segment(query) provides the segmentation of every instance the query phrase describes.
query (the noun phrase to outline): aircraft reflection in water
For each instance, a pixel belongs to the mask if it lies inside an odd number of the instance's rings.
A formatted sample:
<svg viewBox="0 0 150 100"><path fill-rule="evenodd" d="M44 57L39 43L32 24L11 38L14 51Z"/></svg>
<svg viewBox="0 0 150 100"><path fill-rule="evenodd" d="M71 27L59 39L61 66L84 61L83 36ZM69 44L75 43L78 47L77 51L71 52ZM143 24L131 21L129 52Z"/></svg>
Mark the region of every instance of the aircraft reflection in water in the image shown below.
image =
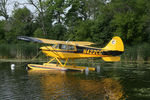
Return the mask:
<svg viewBox="0 0 150 100"><path fill-rule="evenodd" d="M119 99L124 100L123 97L123 93L122 87L117 80L115 80L111 78L101 78L100 80L88 79L82 78L77 74L81 74L84 75L81 73L76 73L70 72L72 73L61 71L49 71L29 70L28 73L29 73L29 77L32 77L40 75L39 81L40 81L42 89L41 93L42 97L46 100L52 99L56 100L59 99L68 100L66 99L75 100L121 100Z"/></svg>

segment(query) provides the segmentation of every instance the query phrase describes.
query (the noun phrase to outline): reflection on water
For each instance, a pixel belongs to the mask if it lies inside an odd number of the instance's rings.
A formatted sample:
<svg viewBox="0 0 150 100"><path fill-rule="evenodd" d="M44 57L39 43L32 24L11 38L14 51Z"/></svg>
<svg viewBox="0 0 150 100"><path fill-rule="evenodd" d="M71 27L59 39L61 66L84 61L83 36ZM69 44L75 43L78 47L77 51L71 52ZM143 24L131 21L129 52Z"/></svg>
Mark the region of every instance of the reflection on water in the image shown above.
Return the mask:
<svg viewBox="0 0 150 100"><path fill-rule="evenodd" d="M71 73L66 72L54 71L44 71L30 70L29 73L29 77L33 77L39 75L42 77L39 80L41 84L42 90L42 94L45 100L54 99L69 99L69 98L74 100L78 99L79 100L87 99L92 100L90 99L99 100L118 100L123 97L123 92L122 87L119 83L119 82L111 78L103 78L99 80L94 80L77 77L76 77L72 75L70 76ZM81 74L80 72L79 74Z"/></svg>
<svg viewBox="0 0 150 100"><path fill-rule="evenodd" d="M25 64L19 63L15 63L15 67L12 71L11 64L12 63L4 63L0 62L0 100L150 100L150 64L122 63L104 63L104 64L100 66L100 70L96 72L88 72L88 74L87 74L83 72L74 72L54 71L46 71L30 70L26 70L26 66L21 66Z"/></svg>

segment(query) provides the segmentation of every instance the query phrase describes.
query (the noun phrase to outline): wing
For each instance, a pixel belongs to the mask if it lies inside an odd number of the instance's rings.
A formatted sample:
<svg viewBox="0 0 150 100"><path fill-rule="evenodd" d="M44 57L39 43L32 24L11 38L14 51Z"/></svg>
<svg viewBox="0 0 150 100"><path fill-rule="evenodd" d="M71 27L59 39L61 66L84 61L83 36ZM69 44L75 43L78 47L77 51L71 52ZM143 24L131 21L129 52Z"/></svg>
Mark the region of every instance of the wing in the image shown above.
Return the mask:
<svg viewBox="0 0 150 100"><path fill-rule="evenodd" d="M64 41L54 40L39 38L30 37L24 36L19 36L16 38L21 40L28 41L41 43L50 44L63 44L74 45L85 46L95 44L91 42L81 41Z"/></svg>
<svg viewBox="0 0 150 100"><path fill-rule="evenodd" d="M25 36L18 36L17 39L28 41L41 43L50 44L65 44L67 42L65 41L52 40L40 38L29 37Z"/></svg>
<svg viewBox="0 0 150 100"><path fill-rule="evenodd" d="M69 41L69 43L71 43L75 45L84 46L92 45L96 43L84 41Z"/></svg>
<svg viewBox="0 0 150 100"><path fill-rule="evenodd" d="M44 43L42 41L36 38L24 36L18 36L17 39L24 40L25 41L29 41L33 42Z"/></svg>

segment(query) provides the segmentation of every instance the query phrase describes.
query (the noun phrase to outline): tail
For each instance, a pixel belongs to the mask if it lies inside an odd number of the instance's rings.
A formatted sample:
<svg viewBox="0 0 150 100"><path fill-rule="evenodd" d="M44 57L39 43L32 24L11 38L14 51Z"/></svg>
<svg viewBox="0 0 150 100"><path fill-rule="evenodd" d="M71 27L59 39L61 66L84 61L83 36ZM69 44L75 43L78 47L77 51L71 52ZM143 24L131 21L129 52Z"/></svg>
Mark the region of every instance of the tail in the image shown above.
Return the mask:
<svg viewBox="0 0 150 100"><path fill-rule="evenodd" d="M120 37L116 36L114 37L113 37L111 41L103 48L102 48L104 51L104 55L108 55L106 57L102 57L102 58L104 61L113 62L120 61L120 56L117 56L123 53L124 51L124 46L123 42Z"/></svg>

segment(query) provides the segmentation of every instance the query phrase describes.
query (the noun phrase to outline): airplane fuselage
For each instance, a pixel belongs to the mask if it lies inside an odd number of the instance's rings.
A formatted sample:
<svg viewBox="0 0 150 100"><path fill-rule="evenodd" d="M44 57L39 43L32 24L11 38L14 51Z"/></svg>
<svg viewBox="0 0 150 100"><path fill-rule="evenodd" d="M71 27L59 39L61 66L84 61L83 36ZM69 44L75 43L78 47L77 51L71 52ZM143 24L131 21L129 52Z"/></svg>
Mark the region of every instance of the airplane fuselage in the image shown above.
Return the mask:
<svg viewBox="0 0 150 100"><path fill-rule="evenodd" d="M53 46L49 45L50 46L44 46L40 48L45 55L46 53L46 57L47 56L55 58L49 61L57 60L61 65L62 66L66 66L65 65L67 62L68 59L85 58L98 57L102 57L103 60L109 62L113 62L120 61L120 56L118 56L124 52L124 46L123 42L121 38L117 36L113 37L105 47L101 48L100 48L93 47L89 46L94 44L93 42L81 41L68 41L52 40L48 39L38 38L23 36L19 36L18 39L22 40L35 42L47 44L53 44ZM63 65L60 61L60 59L64 59L67 61L65 61L66 63Z"/></svg>
<svg viewBox="0 0 150 100"><path fill-rule="evenodd" d="M124 52L116 51L105 51L104 49L100 48L85 47L79 46L74 46L69 48L69 45L65 45L66 47L67 48L63 48L61 44L61 47L57 47L57 45L53 47L45 46L46 47L41 47L43 53L47 55L47 56L61 58L61 59L72 58L70 59L79 58L83 58L96 57L100 57L115 56L120 55L122 53Z"/></svg>

